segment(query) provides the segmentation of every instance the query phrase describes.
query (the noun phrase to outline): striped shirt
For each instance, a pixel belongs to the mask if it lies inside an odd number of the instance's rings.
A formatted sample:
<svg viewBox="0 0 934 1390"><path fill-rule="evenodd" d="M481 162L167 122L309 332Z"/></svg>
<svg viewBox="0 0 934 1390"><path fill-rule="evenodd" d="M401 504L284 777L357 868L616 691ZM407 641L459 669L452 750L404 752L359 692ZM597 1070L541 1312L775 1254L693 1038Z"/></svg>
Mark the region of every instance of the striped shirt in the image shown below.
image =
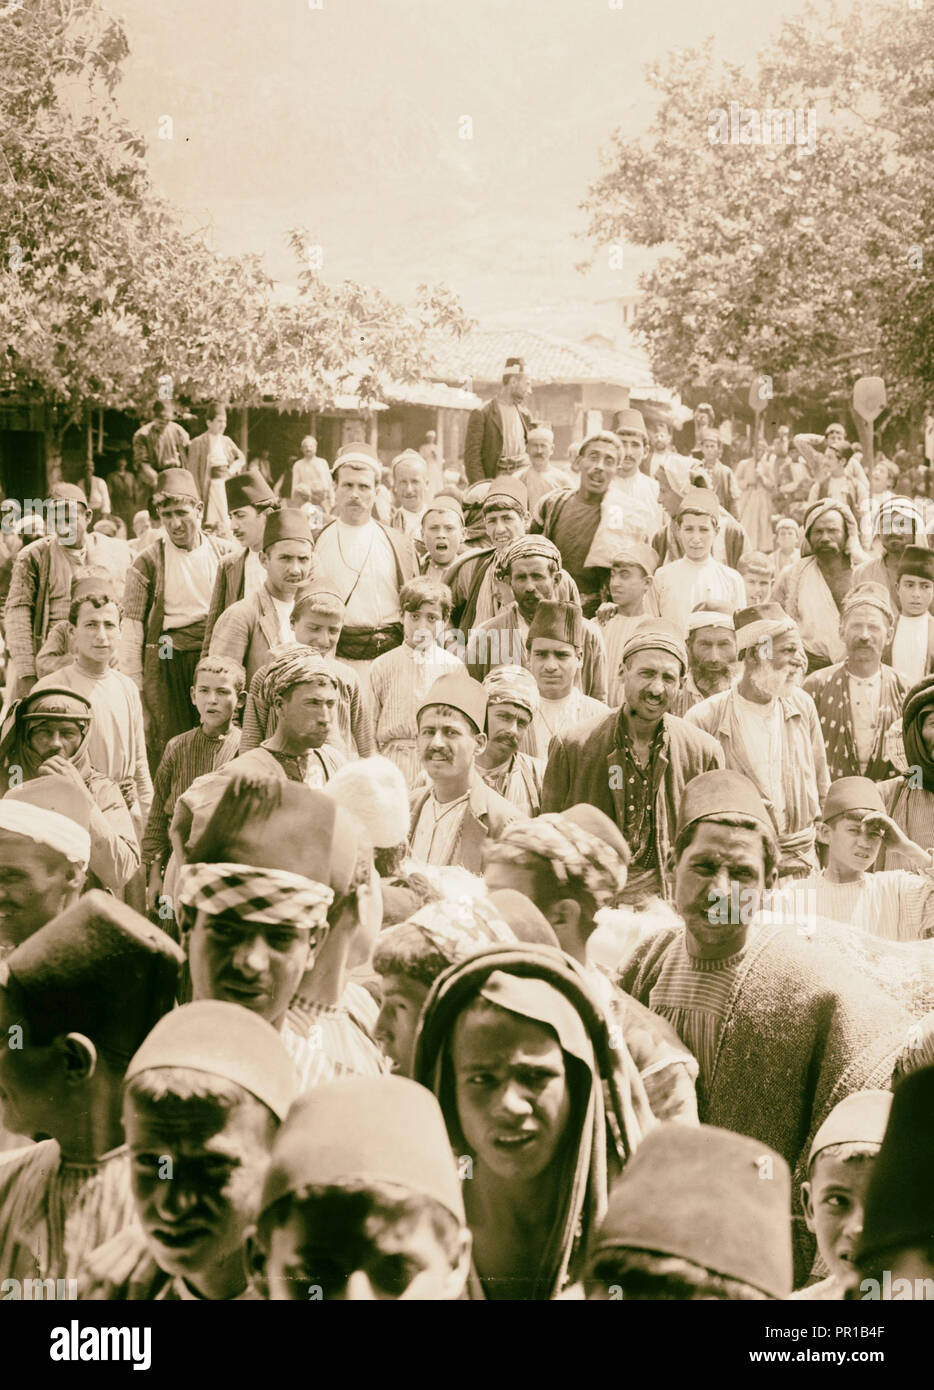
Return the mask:
<svg viewBox="0 0 934 1390"><path fill-rule="evenodd" d="M673 942L666 954L656 983L651 990L648 1002L651 1010L670 1022L699 1063L699 1088L709 1082L716 1057L717 1047L737 975L743 960L743 952L718 960L701 960L688 954L683 936Z"/></svg>
<svg viewBox="0 0 934 1390"><path fill-rule="evenodd" d="M813 915L844 923L873 935L897 941L914 941L934 935L934 867L926 873L918 873L899 869L865 874L850 882L833 882L823 871L795 881L791 893L795 901L801 902L800 894L806 894L806 917L809 921Z"/></svg>
<svg viewBox="0 0 934 1390"><path fill-rule="evenodd" d="M464 671L463 663L449 652L438 646L425 655L405 643L379 656L371 664L368 675L368 698L373 717L377 750L399 767L410 790L422 770L416 742L417 734L416 711L421 700L439 677L453 670Z"/></svg>
<svg viewBox="0 0 934 1390"><path fill-rule="evenodd" d="M351 1076L376 1076L389 1073L389 1064L371 1035L379 1010L374 999L363 986L351 981L345 987L339 1005L329 1006L297 996L288 1012L281 1036L297 1070L300 1094L316 1086Z"/></svg>
<svg viewBox="0 0 934 1390"><path fill-rule="evenodd" d="M476 770L488 786L513 805L528 819L540 813L545 760L540 758L534 758L525 753L517 752L505 763L493 769L487 769L476 763Z"/></svg>
<svg viewBox="0 0 934 1390"><path fill-rule="evenodd" d="M153 783L153 802L142 844L143 861L147 864L166 861L170 852L169 825L177 800L191 785L196 778L216 770L237 756L240 744L240 730L232 726L225 734L215 737L206 735L201 726L170 739L166 746Z"/></svg>

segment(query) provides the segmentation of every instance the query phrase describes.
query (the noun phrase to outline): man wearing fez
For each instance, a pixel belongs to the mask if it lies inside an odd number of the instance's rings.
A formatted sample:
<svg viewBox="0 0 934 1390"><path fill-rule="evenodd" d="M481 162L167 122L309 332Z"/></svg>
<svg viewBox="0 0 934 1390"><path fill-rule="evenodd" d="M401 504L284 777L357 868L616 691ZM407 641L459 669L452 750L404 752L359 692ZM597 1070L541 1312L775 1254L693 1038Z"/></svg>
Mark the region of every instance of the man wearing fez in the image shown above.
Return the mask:
<svg viewBox="0 0 934 1390"><path fill-rule="evenodd" d="M538 506L531 527L533 533L545 535L554 543L562 557L562 566L576 583L585 615L593 616L599 604L601 588L607 577L606 570L586 566L590 550L603 518L603 506L612 482L620 468L623 446L619 437L608 431L599 431L582 441L579 456L579 483L577 489L566 488L547 494Z"/></svg>
<svg viewBox="0 0 934 1390"><path fill-rule="evenodd" d="M332 467L335 486L334 518L328 521L317 536L316 557L320 574L328 576L345 605L345 619L336 655L351 666L362 680L372 659L400 644L403 637L399 592L404 583L418 574L417 556L411 538L373 518L381 472L380 460L363 445L353 445L339 454Z"/></svg>
<svg viewBox="0 0 934 1390"><path fill-rule="evenodd" d="M862 776L877 781L897 775L884 749L884 736L892 724L899 718L908 685L891 666L883 664L883 653L891 642L895 616L885 587L877 583L855 584L843 600L839 631L847 653L843 661L808 675L803 688L815 701L826 749L830 781L843 777Z"/></svg>
<svg viewBox="0 0 934 1390"><path fill-rule="evenodd" d="M817 869L814 824L830 782L822 730L813 699L797 685L805 660L796 625L775 603L743 610L735 615L737 649L743 671L737 683L694 706L685 716L687 724L716 738L722 747L726 766L735 769L754 783L773 816L781 851L780 875L802 877Z"/></svg>
<svg viewBox="0 0 934 1390"><path fill-rule="evenodd" d="M0 966L0 1086L4 1123L10 1129L42 1140L27 1148L0 1154L0 1271L5 1279L78 1279L92 1250L126 1226L133 1218L129 1164L121 1121L121 1089L127 1062L158 1019L171 1009L183 956L178 946L162 931L110 896L93 890L30 936Z"/></svg>
<svg viewBox="0 0 934 1390"><path fill-rule="evenodd" d="M186 469L171 468L162 472L153 500L164 534L140 554L126 575L120 668L133 679L141 690L146 721L147 749L151 769L157 767L167 740L194 727L199 718L189 698L195 669L202 652L208 612L221 559L233 551L232 543L201 531L203 505L192 474Z"/></svg>
<svg viewBox="0 0 934 1390"><path fill-rule="evenodd" d="M0 799L0 960L60 912L77 900L83 887L91 854L90 805L70 779L59 774L27 781Z"/></svg>
<svg viewBox="0 0 934 1390"><path fill-rule="evenodd" d="M456 558L443 579L452 591L452 625L470 636L471 630L496 616L512 597L508 587L497 571L497 561L508 545L525 534L528 526L528 497L524 483L512 476L504 476L486 484L481 509L484 538L480 546L467 549Z"/></svg>
<svg viewBox="0 0 934 1390"><path fill-rule="evenodd" d="M529 664L529 628L541 600L558 601L562 574L560 553L554 543L540 535L523 535L508 543L496 556L497 575L511 590L514 600L495 616L475 627L467 651L467 668L473 679L482 680L497 664ZM594 621L583 620L583 660L573 682L588 696L600 701L605 701L607 686L606 653L602 632Z"/></svg>
<svg viewBox="0 0 934 1390"><path fill-rule="evenodd" d="M222 558L215 581L206 623L203 652L207 653L214 627L221 613L243 598L251 598L266 582L266 571L260 559L266 521L270 512L278 507L279 499L257 468L250 468L225 480L225 492L231 532L239 548Z"/></svg>
<svg viewBox="0 0 934 1390"><path fill-rule="evenodd" d="M668 857L678 808L686 785L700 773L723 765L723 751L714 739L668 712L682 685L688 657L679 630L659 619L643 618L624 647L621 670L624 698L621 708L557 736L550 746L543 787L542 810L556 813L575 803L589 802L609 816L621 830L632 852L626 895L634 902L655 894L670 896Z"/></svg>
<svg viewBox="0 0 934 1390"><path fill-rule="evenodd" d="M584 618L579 604L540 600L530 624L527 643L529 666L539 691L539 703L526 739L525 748L538 758L547 758L551 740L556 736L585 722L601 716L607 709L606 703L584 694L576 683L582 669L584 642Z"/></svg>
<svg viewBox="0 0 934 1390"><path fill-rule="evenodd" d="M840 615L844 599L853 583L854 567L861 559L856 518L845 503L827 497L808 507L803 523L804 539L801 549L802 558L780 572L771 596L797 624L808 659L808 673L844 659L845 647L839 633Z"/></svg>
<svg viewBox="0 0 934 1390"><path fill-rule="evenodd" d="M635 948L619 977L620 986L670 1022L699 1062L698 1105L700 1121L751 1136L779 1152L793 1170L796 1213L812 1139L835 1103L848 1091L887 1086L911 1025L911 1016L835 943L789 930L786 924L749 928L763 894L775 881L779 855L773 821L752 781L730 768L707 773L688 783L680 803L673 853L674 904L685 925L661 930ZM800 1217L795 1218L796 1283L804 1281L814 1259L814 1241Z"/></svg>
<svg viewBox="0 0 934 1390"><path fill-rule="evenodd" d="M294 641L291 616L297 592L310 577L314 545L307 519L301 511L288 508L271 512L266 518L260 560L266 575L264 584L252 595L230 606L219 616L210 641L209 656L230 658L244 667L248 684L274 648Z"/></svg>
<svg viewBox="0 0 934 1390"><path fill-rule="evenodd" d="M696 606L688 616L686 627L686 645L689 663L689 671L681 691L676 699L672 712L684 717L689 710L712 695L728 690L736 672L737 653L736 638L732 604L710 600Z"/></svg>
<svg viewBox="0 0 934 1390"><path fill-rule="evenodd" d="M484 478L494 478L501 457L516 458L524 454L531 420L523 405L532 391L522 358L512 357L507 359L502 378L502 387L499 394L469 416L464 446L464 464L468 482L474 483Z"/></svg>
<svg viewBox="0 0 934 1390"><path fill-rule="evenodd" d="M481 870L483 846L489 837L495 839L503 827L518 816L516 808L485 784L475 765L477 756L486 746L487 691L467 675L454 672L440 677L420 702L417 712L418 744L422 765L431 785L417 788L410 796L411 831L410 841L411 859L433 865L459 865L477 874Z"/></svg>

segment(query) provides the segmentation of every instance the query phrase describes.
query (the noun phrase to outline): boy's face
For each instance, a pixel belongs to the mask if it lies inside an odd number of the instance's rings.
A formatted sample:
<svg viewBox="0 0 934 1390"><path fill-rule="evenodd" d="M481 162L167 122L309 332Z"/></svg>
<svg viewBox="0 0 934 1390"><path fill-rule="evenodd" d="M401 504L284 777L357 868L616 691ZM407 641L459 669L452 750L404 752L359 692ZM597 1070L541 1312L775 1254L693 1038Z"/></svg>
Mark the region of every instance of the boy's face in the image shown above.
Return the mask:
<svg viewBox="0 0 934 1390"><path fill-rule="evenodd" d="M920 616L927 612L934 595L934 582L919 576L905 574L899 578L897 591L900 608L904 615L914 617Z"/></svg>
<svg viewBox="0 0 934 1390"><path fill-rule="evenodd" d="M861 874L869 871L878 856L883 843L883 832L877 828L867 830L864 826L865 812L852 811L833 818L831 822L823 826L821 838L827 846L829 863L837 870L843 870L851 874Z"/></svg>
<svg viewBox="0 0 934 1390"><path fill-rule="evenodd" d="M393 974L382 978L382 1003L375 1027L376 1040L384 1053L393 1063L395 1072L404 1076L412 1076L418 1019L429 990L429 986L407 976Z"/></svg>
<svg viewBox="0 0 934 1390"><path fill-rule="evenodd" d="M429 649L443 640L445 618L440 602L433 601L420 604L417 610L403 612L404 640L409 647L423 650Z"/></svg>
<svg viewBox="0 0 934 1390"><path fill-rule="evenodd" d="M120 636L120 617L117 605L111 602L99 608L87 602L81 604L76 621L72 628L72 642L77 655L95 663L109 663L117 650Z"/></svg>
<svg viewBox="0 0 934 1390"><path fill-rule="evenodd" d="M246 1007L275 1025L281 1022L312 960L309 929L287 923L267 923L248 921L235 915L213 916L199 910L187 943L194 999L219 999Z"/></svg>
<svg viewBox="0 0 934 1390"><path fill-rule="evenodd" d="M463 534L463 527L455 512L443 510L432 510L423 520L421 530L422 538L432 562L439 566L448 566L453 562L459 550Z"/></svg>
<svg viewBox="0 0 934 1390"><path fill-rule="evenodd" d="M634 606L643 600L649 580L647 573L639 565L630 563L613 564L610 570L609 581L609 589L611 601L620 607L626 609Z"/></svg>
<svg viewBox="0 0 934 1390"><path fill-rule="evenodd" d="M714 520L709 516L690 513L684 513L678 520L678 528L682 544L687 558L698 561L707 559L712 551L715 534Z"/></svg>
<svg viewBox="0 0 934 1390"><path fill-rule="evenodd" d="M243 692L238 690L229 676L205 671L197 673L194 684L191 688L190 695L192 702L197 710L202 724L205 728L214 729L228 726L243 699Z"/></svg>
<svg viewBox="0 0 934 1390"><path fill-rule="evenodd" d="M166 1273L189 1279L198 1288L197 1273L234 1258L243 1247L246 1231L255 1219L273 1131L273 1116L260 1102L238 1104L229 1109L209 1102L140 1106L128 1095L124 1102L123 1123L131 1160L131 1180L137 1215L155 1259Z"/></svg>
<svg viewBox="0 0 934 1390"><path fill-rule="evenodd" d="M332 656L336 650L343 624L342 619L338 616L321 612L310 611L304 613L293 622L293 631L296 642L301 645L310 647L324 656Z"/></svg>
<svg viewBox="0 0 934 1390"><path fill-rule="evenodd" d="M337 1190L332 1198L328 1193L290 1207L288 1219L270 1232L268 1255L261 1259L267 1299L274 1301L307 1301L311 1297L334 1301L416 1300L443 1301L459 1298L466 1276L466 1255L453 1267L426 1211L392 1221L368 1212L367 1194L345 1194Z"/></svg>
<svg viewBox="0 0 934 1390"><path fill-rule="evenodd" d="M873 1166L872 1157L854 1157L845 1162L843 1157L819 1153L816 1157L809 1182L802 1184L802 1199L808 1228L816 1237L819 1251L833 1276L848 1281L855 1276L854 1252L862 1234L865 1198Z"/></svg>
<svg viewBox="0 0 934 1390"><path fill-rule="evenodd" d="M525 533L525 518L513 508L505 507L501 509L492 509L483 513L484 526L490 543L498 550Z"/></svg>
<svg viewBox="0 0 934 1390"><path fill-rule="evenodd" d="M758 606L767 602L771 592L772 581L769 575L756 572L746 572L743 576L747 606Z"/></svg>

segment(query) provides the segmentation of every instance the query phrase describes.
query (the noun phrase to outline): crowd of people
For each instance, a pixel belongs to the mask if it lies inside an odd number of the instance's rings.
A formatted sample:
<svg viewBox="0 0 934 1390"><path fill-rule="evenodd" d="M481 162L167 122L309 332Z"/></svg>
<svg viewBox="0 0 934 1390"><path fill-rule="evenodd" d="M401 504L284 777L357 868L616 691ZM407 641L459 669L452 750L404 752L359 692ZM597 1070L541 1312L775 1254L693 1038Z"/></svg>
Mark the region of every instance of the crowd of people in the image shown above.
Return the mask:
<svg viewBox="0 0 934 1390"><path fill-rule="evenodd" d="M384 465L372 447L350 441L328 463L310 436L279 486L228 437L221 404L193 440L162 401L103 494L56 482L47 526L25 517L8 542L3 619L8 681L0 733L0 1266L4 1290L37 1279L73 1299L934 1299L934 556L919 469L876 462L870 479L840 423L812 436L784 427L730 461L712 409L701 404L683 435L629 407L555 461L553 429L528 413L531 384L521 359L509 359L499 395L469 419L463 463L445 461L433 436Z"/></svg>

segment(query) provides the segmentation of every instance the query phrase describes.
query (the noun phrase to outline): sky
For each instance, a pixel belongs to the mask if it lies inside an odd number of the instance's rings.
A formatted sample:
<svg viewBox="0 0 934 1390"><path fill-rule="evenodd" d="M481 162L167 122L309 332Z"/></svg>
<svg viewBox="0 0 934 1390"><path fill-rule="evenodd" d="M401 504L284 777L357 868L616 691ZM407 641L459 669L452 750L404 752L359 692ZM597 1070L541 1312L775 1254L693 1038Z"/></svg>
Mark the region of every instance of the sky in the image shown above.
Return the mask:
<svg viewBox="0 0 934 1390"><path fill-rule="evenodd" d="M123 112L147 140L155 185L182 211L187 226L204 228L219 252L259 251L270 274L291 284L297 267L284 238L288 227L305 226L322 250L322 272L328 280L356 279L410 302L418 282L448 283L470 313L483 319L631 292L648 254L635 248L614 273L603 262L586 277L574 268L589 252L579 205L614 128L636 137L650 123L655 97L642 78L645 66L676 47L691 47L713 33L726 57L749 61L804 0L778 0L767 7L740 0L630 0L537 0L158 0L103 0L126 24L131 53L118 95Z"/></svg>

